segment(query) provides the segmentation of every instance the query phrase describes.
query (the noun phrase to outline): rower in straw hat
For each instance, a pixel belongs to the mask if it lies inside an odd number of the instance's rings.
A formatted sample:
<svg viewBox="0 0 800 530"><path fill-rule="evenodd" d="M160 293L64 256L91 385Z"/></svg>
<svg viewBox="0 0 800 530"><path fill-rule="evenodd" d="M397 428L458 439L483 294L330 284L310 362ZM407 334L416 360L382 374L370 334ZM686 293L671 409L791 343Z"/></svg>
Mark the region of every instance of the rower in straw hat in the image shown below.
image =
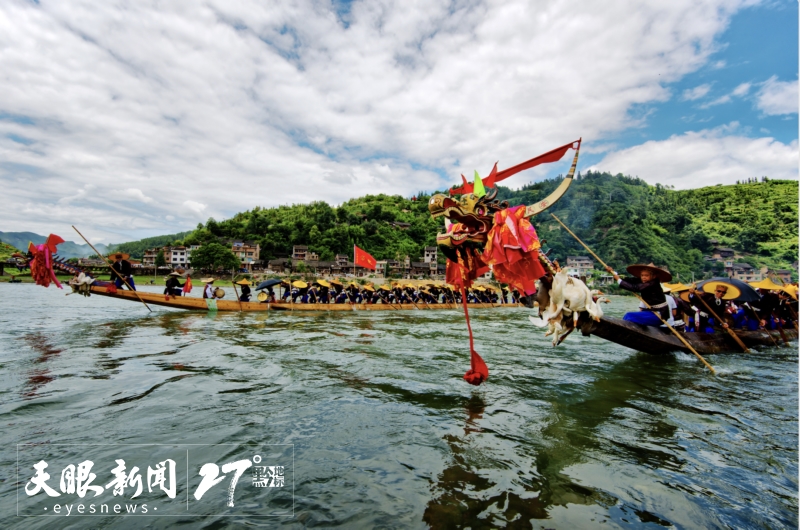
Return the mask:
<svg viewBox="0 0 800 530"><path fill-rule="evenodd" d="M215 299L224 297L224 292L222 289L218 289L214 287L215 278L211 277L203 278L200 281L205 284L203 292L203 299ZM217 291L221 291L221 295L217 292Z"/></svg>

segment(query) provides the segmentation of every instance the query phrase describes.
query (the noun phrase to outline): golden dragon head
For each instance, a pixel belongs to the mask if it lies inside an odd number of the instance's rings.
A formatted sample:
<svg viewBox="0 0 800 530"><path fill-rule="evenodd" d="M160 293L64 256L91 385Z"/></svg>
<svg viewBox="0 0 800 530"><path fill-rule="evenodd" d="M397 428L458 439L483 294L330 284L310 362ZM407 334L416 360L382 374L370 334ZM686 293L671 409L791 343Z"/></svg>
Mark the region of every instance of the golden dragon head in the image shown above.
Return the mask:
<svg viewBox="0 0 800 530"><path fill-rule="evenodd" d="M437 234L437 243L447 256L448 251L464 245L468 245L481 247L486 243L489 230L492 228L494 212L509 206L506 202L500 203L494 200L497 194L497 189L490 194L480 197L471 193L463 195L457 200L442 194L433 195L429 202L429 210L433 218L445 217L453 221L446 233Z"/></svg>

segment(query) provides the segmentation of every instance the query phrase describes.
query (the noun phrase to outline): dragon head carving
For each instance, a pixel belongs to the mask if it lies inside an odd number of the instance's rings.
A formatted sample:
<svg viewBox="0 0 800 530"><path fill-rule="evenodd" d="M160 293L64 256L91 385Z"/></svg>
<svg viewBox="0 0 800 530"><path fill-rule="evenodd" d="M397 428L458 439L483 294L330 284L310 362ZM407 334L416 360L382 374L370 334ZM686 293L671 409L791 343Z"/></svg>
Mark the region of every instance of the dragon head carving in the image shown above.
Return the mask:
<svg viewBox="0 0 800 530"><path fill-rule="evenodd" d="M462 195L458 201L444 194L437 194L430 198L429 209L432 218L447 217L452 223L446 233L437 234L437 243L446 255L454 254L455 249L465 246L483 247L486 242L488 234L493 224L493 217L495 212L508 207L508 203L494 200L497 194L497 189L481 198L471 193Z"/></svg>

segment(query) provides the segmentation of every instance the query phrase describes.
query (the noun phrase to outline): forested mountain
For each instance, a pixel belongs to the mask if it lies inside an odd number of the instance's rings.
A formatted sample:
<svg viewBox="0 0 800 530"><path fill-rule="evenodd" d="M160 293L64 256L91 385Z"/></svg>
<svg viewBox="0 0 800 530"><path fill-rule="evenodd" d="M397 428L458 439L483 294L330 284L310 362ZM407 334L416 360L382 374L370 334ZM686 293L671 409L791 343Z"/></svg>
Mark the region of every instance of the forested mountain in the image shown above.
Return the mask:
<svg viewBox="0 0 800 530"><path fill-rule="evenodd" d="M136 241L109 245L109 251L129 253L134 259L141 259L145 250L153 248L171 245L182 242L183 239L192 232L181 232L175 234L156 236Z"/></svg>
<svg viewBox="0 0 800 530"><path fill-rule="evenodd" d="M714 273L713 265L702 259L712 248L711 240L717 240L720 246L734 248L751 264L787 269L798 257L798 181L765 181L678 191L648 184L641 179L595 172L589 172L578 176L566 194L555 206L532 219L541 239L545 239L554 257L564 260L567 255L586 255L585 250L555 222L549 213L555 213L604 260L620 269L631 263L652 261L682 275ZM435 244L436 233L443 230L443 220L433 220L428 213L429 194L420 193L415 200L398 196L370 195L350 200L336 208L322 202L272 208L255 208L223 221L210 220L183 239L186 244L233 238L257 241L262 247L261 260L291 255L292 245L305 244L323 260L332 260L336 253L351 254L355 243L379 259L393 259L407 255L415 259L422 255L423 247ZM498 187L498 198L513 205L534 203L546 197L561 182L559 178L528 185L519 190Z"/></svg>

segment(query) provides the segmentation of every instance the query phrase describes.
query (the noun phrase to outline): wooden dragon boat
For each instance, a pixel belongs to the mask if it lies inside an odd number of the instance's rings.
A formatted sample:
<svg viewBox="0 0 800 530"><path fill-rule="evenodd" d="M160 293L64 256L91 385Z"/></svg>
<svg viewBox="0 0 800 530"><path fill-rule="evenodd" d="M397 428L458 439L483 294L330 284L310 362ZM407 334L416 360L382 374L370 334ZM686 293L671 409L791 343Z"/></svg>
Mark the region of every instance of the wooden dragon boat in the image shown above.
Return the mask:
<svg viewBox="0 0 800 530"><path fill-rule="evenodd" d="M360 310L367 311L432 310L462 310L463 306L457 303L445 303L429 304L421 301L414 304L400 304L380 303L376 304L350 303L342 304L308 303L302 304L287 302L266 303L254 302L241 302L234 300L215 300L180 296L167 298L164 294L137 291L139 297L132 291L119 289L114 292L109 292L105 287L91 286L90 293L103 296L140 303L140 298L149 304L187 310L212 311L233 311L252 312L275 311L348 311ZM469 303L468 308L473 309L525 307L518 303L495 304L487 303Z"/></svg>
<svg viewBox="0 0 800 530"><path fill-rule="evenodd" d="M583 313L578 323L579 329L584 336L595 336L635 350L653 354L664 354L677 351L691 353L689 349L671 332L665 328L639 325L617 318L603 316L598 323ZM688 343L700 354L741 353L742 349L728 333L720 331L712 333L692 332L682 334ZM772 346L784 344L779 330L768 330L748 331L736 330L736 333L748 347L765 346ZM793 329L783 329L787 340L797 340L798 332Z"/></svg>

